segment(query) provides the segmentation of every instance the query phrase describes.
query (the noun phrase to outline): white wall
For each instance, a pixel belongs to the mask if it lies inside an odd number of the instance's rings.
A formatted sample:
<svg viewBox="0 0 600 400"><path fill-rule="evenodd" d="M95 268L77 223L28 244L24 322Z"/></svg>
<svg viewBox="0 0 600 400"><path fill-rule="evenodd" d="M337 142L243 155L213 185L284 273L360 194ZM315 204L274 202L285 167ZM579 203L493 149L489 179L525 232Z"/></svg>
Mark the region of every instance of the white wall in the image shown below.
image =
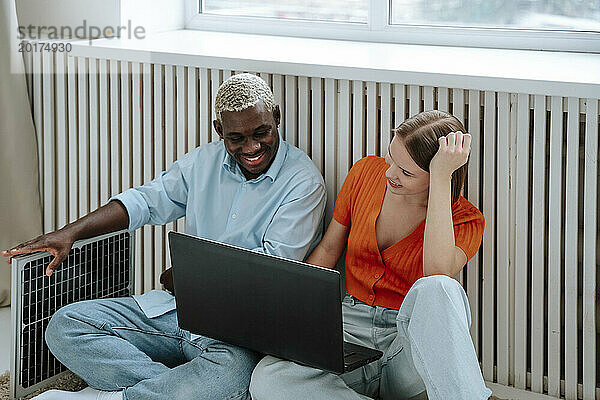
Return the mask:
<svg viewBox="0 0 600 400"><path fill-rule="evenodd" d="M73 29L82 25L85 20L88 26L93 25L98 27L126 25L130 19L133 26L143 26L146 33L157 32L184 28L184 0L19 0L16 2L19 25L26 27L30 24L36 26L69 26Z"/></svg>
<svg viewBox="0 0 600 400"><path fill-rule="evenodd" d="M31 24L35 26L71 26L73 29L78 26L82 25L85 19L87 25L104 26L114 26L120 24L120 6L121 0L19 0L16 2L17 8L17 13L20 26L27 26Z"/></svg>

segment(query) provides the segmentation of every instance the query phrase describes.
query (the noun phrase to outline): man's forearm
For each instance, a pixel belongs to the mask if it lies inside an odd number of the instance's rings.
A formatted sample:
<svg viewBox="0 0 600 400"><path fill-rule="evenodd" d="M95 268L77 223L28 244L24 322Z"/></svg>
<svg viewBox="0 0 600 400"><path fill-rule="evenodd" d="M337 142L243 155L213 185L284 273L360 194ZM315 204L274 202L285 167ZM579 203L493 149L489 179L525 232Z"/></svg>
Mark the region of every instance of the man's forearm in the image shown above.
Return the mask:
<svg viewBox="0 0 600 400"><path fill-rule="evenodd" d="M120 201L111 201L110 202L91 213L63 227L61 231L68 234L74 241L88 238L120 230L127 228L129 224L129 216L125 207Z"/></svg>

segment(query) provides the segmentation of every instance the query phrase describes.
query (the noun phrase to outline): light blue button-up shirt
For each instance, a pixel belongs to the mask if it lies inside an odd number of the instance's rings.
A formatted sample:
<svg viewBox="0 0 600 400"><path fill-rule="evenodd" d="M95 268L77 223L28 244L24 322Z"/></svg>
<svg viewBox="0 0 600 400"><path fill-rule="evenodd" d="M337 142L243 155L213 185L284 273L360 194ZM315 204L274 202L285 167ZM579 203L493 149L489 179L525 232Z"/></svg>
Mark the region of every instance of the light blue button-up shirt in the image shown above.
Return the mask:
<svg viewBox="0 0 600 400"><path fill-rule="evenodd" d="M132 231L146 224L162 225L185 216L185 229L188 234L242 247L260 252L298 260L304 259L311 245L317 243L321 235L321 224L325 206L326 192L322 176L305 153L280 139L279 146L275 159L267 171L255 179L247 180L236 161L228 154L222 141L214 142L198 147L184 156L150 183L126 191L112 198L121 202L129 214L129 230ZM144 312L150 318L161 315L175 308L175 298L166 291L156 290L134 297Z"/></svg>

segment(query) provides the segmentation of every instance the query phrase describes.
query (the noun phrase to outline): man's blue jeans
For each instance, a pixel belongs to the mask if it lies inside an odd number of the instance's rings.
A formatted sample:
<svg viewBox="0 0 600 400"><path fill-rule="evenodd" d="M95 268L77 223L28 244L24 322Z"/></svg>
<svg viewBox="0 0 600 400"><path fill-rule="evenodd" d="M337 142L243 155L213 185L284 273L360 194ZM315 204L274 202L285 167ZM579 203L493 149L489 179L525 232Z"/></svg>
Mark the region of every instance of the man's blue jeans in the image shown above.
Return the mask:
<svg viewBox="0 0 600 400"><path fill-rule="evenodd" d="M84 301L63 307L53 316L46 331L46 341L50 349L60 362L82 378L93 388L109 391L123 390L124 400L193 399L250 399L248 388L252 371L261 356L256 353L212 339L202 337L192 341L190 333L179 328L175 309L154 319L146 317L133 298L125 298Z"/></svg>

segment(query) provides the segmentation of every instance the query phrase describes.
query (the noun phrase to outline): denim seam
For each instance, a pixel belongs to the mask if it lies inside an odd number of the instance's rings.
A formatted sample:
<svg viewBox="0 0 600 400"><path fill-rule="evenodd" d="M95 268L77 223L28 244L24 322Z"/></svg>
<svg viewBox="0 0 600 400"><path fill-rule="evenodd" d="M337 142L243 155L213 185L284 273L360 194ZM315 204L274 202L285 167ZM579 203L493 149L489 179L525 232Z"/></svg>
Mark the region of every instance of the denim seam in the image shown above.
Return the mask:
<svg viewBox="0 0 600 400"><path fill-rule="evenodd" d="M377 380L380 380L382 375L381 373L380 373L376 375L366 382L367 386L368 385Z"/></svg>
<svg viewBox="0 0 600 400"><path fill-rule="evenodd" d="M223 400L231 400L244 398L248 398L249 391L248 389L244 389L246 390L241 391L234 395L226 398L226 399Z"/></svg>
<svg viewBox="0 0 600 400"><path fill-rule="evenodd" d="M190 345L195 347L203 352L206 351L207 348L200 345L191 340L188 339L184 337L182 337L181 340L184 341Z"/></svg>
<svg viewBox="0 0 600 400"><path fill-rule="evenodd" d="M407 328L407 335L411 343L415 344L413 346L412 345L413 355L415 352L420 359L423 364L424 364L424 359L418 347L412 337L412 336ZM433 380L427 369L428 368L424 368L424 373L432 384L432 388L435 392L436 398L441 398L438 389L433 384Z"/></svg>
<svg viewBox="0 0 600 400"><path fill-rule="evenodd" d="M400 346L400 349L393 353L391 356L387 357L386 358L385 362L382 362L382 369L383 367L383 366L387 366L388 363L394 358L402 352L404 348L404 346Z"/></svg>
<svg viewBox="0 0 600 400"><path fill-rule="evenodd" d="M148 334L158 336L166 337L174 339L180 339L182 338L176 335L168 334L167 334L160 332L155 332L143 330L138 328L126 327L114 326L116 327L111 327L112 330L125 330Z"/></svg>

